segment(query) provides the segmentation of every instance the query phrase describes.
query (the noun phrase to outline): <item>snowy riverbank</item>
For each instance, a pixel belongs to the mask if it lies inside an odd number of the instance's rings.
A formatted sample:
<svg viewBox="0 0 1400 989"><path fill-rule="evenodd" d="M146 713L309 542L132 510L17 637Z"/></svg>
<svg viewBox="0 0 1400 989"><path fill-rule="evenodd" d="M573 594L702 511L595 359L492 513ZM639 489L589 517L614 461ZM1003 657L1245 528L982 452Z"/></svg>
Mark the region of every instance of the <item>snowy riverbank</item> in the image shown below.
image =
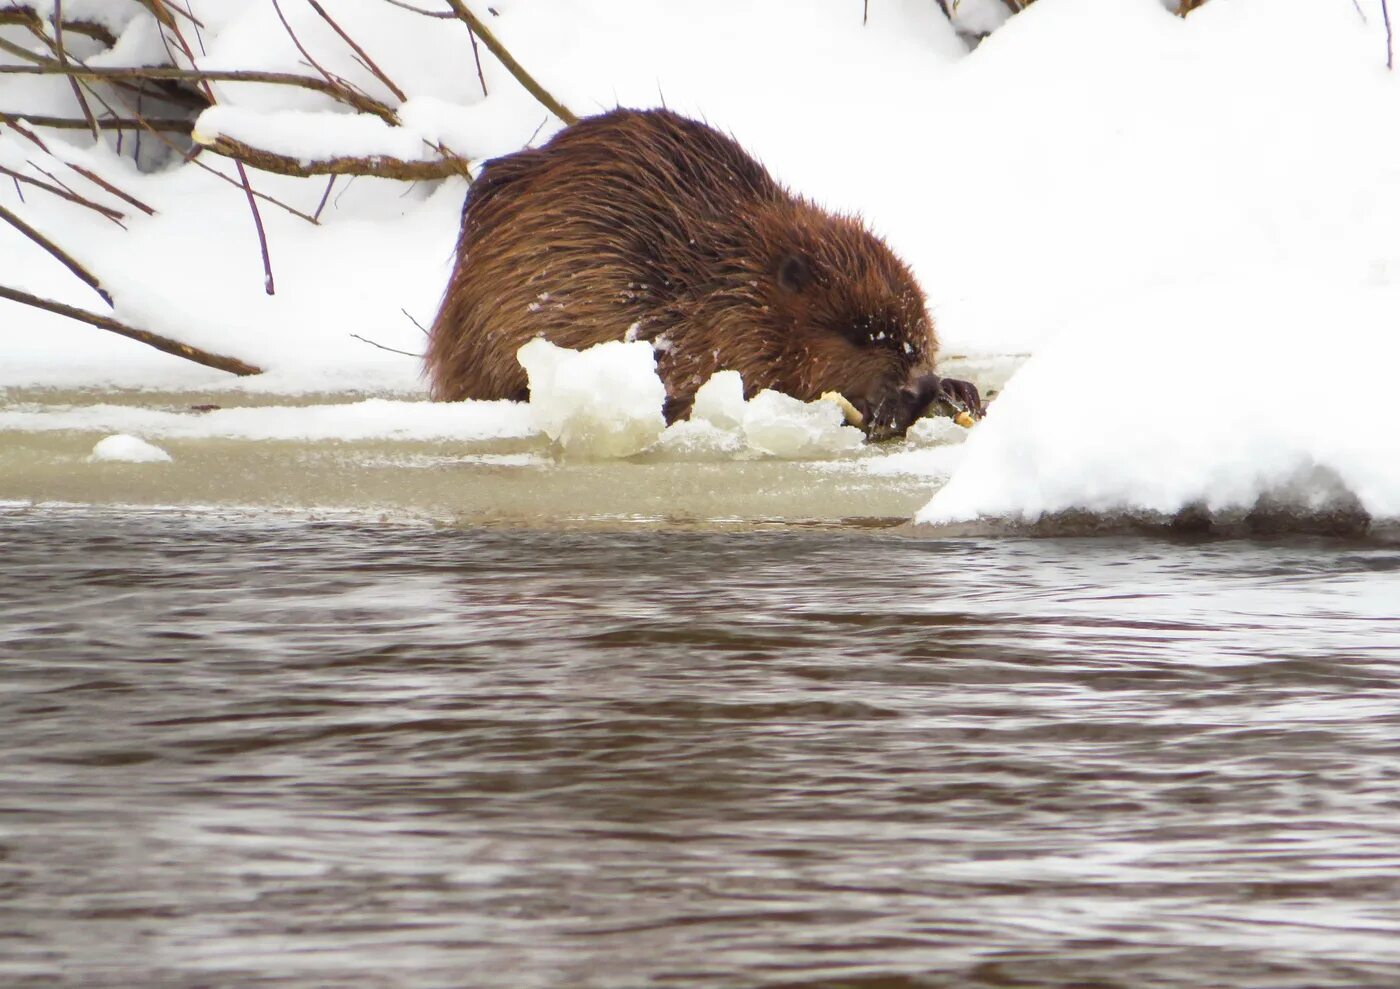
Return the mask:
<svg viewBox="0 0 1400 989"><path fill-rule="evenodd" d="M1320 4L1306 0L1213 0L1182 20L1154 0L1040 0L970 52L932 3L872 1L864 28L859 4L829 0L803 8L737 0L701 5L548 1L496 4L492 28L552 91L577 111L662 102L731 130L786 182L834 209L859 210L910 262L926 287L947 354L1026 362L966 446L952 480L918 516L928 522L1034 518L1066 510L1175 513L1194 506L1223 512L1280 496L1311 507L1338 498L1381 518L1400 514L1400 395L1390 385L1400 304L1400 86L1385 66L1379 2ZM210 396L368 393L407 401L423 397L417 361L362 341L418 352L449 268L464 182L340 181L316 226L273 206L262 209L278 293L266 296L257 241L242 192L191 164L149 172L77 132L42 131L61 159L98 170L157 211L126 215L123 227L42 192L0 184L0 203L65 246L112 291L120 319L260 365L266 374L238 380L58 317L0 301L0 388L164 389ZM405 92L403 133L446 143L473 161L547 138L556 125L490 57L482 59L489 97L482 97L464 28L369 0L327 4ZM313 414L282 405L249 427L234 409L210 414L202 428L342 439L449 436L470 424L522 419L525 410L435 409L406 401ZM346 136L346 115L314 93L223 83L203 125L311 154L311 134ZM195 1L205 67L305 70L270 6ZM77 306L96 305L92 292L9 227L0 227L3 282ZM158 38L138 24L139 6L69 0L66 16L104 17L120 42L89 62L110 68L164 56ZM33 114L77 112L63 79L0 76L0 110ZM307 7L282 5L318 61L371 89L377 84ZM71 429L106 412L9 407L0 414L0 432ZM255 188L309 214L316 211L327 182L253 172ZM30 174L64 167L0 125L0 165ZM195 421L155 411L109 416L111 429L160 438ZM0 37L33 46L20 27L0 27Z"/></svg>

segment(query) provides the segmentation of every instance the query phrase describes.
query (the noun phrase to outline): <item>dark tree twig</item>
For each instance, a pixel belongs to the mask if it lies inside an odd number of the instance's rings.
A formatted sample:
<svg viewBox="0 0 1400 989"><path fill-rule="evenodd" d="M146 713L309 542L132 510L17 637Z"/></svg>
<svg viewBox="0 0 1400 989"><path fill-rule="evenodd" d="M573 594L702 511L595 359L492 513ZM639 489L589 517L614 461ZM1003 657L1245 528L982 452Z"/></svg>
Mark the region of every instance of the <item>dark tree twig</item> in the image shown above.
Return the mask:
<svg viewBox="0 0 1400 989"><path fill-rule="evenodd" d="M100 130L116 130L155 129L176 133L191 133L193 122L186 119L149 119L104 117L94 118L91 123ZM88 129L90 123L84 119L27 114L21 115L0 111L0 122L12 125L18 122L26 122L35 126L57 129Z"/></svg>
<svg viewBox="0 0 1400 989"><path fill-rule="evenodd" d="M95 142L100 140L101 136L96 119L84 95L79 81L70 75L68 78L74 97L82 111ZM62 0L54 0L54 9L52 22L55 33L54 52L61 65L68 67L63 35Z"/></svg>
<svg viewBox="0 0 1400 989"><path fill-rule="evenodd" d="M126 216L119 211L102 205L79 195L60 184L50 184L0 165L0 174L8 175L14 179L17 191L20 191L19 182L26 183L72 203L86 207L117 223ZM20 195L23 203L23 195L21 190Z"/></svg>
<svg viewBox="0 0 1400 989"><path fill-rule="evenodd" d="M482 91L483 97L489 96L480 58L475 32L468 23L468 33L472 48L475 66Z"/></svg>
<svg viewBox="0 0 1400 989"><path fill-rule="evenodd" d="M346 33L317 0L306 0L313 9L354 51L360 58L364 66L385 85L400 103L405 102L407 98L403 91L385 74L358 43Z"/></svg>
<svg viewBox="0 0 1400 989"><path fill-rule="evenodd" d="M401 312L426 336L430 336L430 332L415 318L406 310L406 308L401 307Z"/></svg>
<svg viewBox="0 0 1400 989"><path fill-rule="evenodd" d="M382 350L401 355L418 359L420 359L425 355L405 351L383 345L355 333L348 333L349 336Z"/></svg>
<svg viewBox="0 0 1400 989"><path fill-rule="evenodd" d="M150 215L154 215L156 211L151 207L119 189L89 170L58 158L40 137L16 121L9 121L9 126L44 152L60 161L72 170L112 194Z"/></svg>
<svg viewBox="0 0 1400 989"><path fill-rule="evenodd" d="M73 274L90 287L110 306L114 305L112 297L102 286L97 278L61 248L4 206L0 206L0 219L5 221L69 269Z"/></svg>
<svg viewBox="0 0 1400 989"><path fill-rule="evenodd" d="M248 376L262 373L262 369L237 359L208 352L157 334L135 328L111 318L4 286L0 284L0 297L26 305L84 322L145 344L163 352L212 368L241 376Z"/></svg>
<svg viewBox="0 0 1400 989"><path fill-rule="evenodd" d="M1386 34L1387 56L1387 69L1393 71L1393 64L1394 58L1392 25L1388 7L1388 0L1380 0L1382 13Z"/></svg>
<svg viewBox="0 0 1400 989"><path fill-rule="evenodd" d="M397 7L413 12L420 15L434 18L449 19L455 18L456 14L450 11L431 11L420 8L407 3L402 0L385 0L383 1Z"/></svg>
<svg viewBox="0 0 1400 989"><path fill-rule="evenodd" d="M210 82L239 82L295 86L323 93L360 111L370 113L392 124L399 123L392 108L373 98L319 78L293 73L267 72L243 70L229 71L189 69L174 67L131 67L113 68L63 67L56 60L34 55L15 45L34 65L0 65L0 74L42 75L47 74L71 74L81 79L101 81L116 80L174 80L198 84L203 88ZM206 101L211 105L218 101L208 92ZM7 48L8 43L0 38L0 48Z"/></svg>
<svg viewBox="0 0 1400 989"><path fill-rule="evenodd" d="M267 295L275 295L275 284L264 224L257 204L257 200L245 167L241 161L236 161L235 165L242 188L245 193L256 231L265 275L264 287ZM193 51L172 17L168 28L175 36L190 65L196 64ZM212 104L217 102L211 83L206 78L200 84ZM165 0L150 0L154 5L163 7Z"/></svg>
<svg viewBox="0 0 1400 989"><path fill-rule="evenodd" d="M479 36L482 42L527 91L566 124L575 124L579 118L565 107L548 92L520 65L483 22L467 8L462 0L446 0L457 17Z"/></svg>
<svg viewBox="0 0 1400 989"><path fill-rule="evenodd" d="M330 176L320 201L313 216L318 220L325 207L331 192L337 180L338 176L333 173Z"/></svg>

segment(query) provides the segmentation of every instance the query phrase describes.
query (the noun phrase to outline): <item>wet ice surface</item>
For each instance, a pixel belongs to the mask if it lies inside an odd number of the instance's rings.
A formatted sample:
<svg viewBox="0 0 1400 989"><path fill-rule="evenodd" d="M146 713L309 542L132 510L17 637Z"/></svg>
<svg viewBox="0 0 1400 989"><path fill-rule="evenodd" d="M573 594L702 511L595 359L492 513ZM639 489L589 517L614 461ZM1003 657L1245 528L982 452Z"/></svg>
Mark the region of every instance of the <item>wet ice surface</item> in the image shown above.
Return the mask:
<svg viewBox="0 0 1400 989"><path fill-rule="evenodd" d="M910 540L870 533L562 532L279 522L259 514L0 510L0 650L5 668L0 769L0 983L18 986L668 986L853 985L1355 986L1389 984L1400 963L1400 692L1400 552L1342 541Z"/></svg>
<svg viewBox="0 0 1400 989"><path fill-rule="evenodd" d="M338 511L469 524L483 521L564 526L583 519L692 524L864 520L908 521L953 470L966 432L945 420L919 425L905 441L868 446L825 401L783 412L762 400L712 403L706 420L673 425L653 447L624 458L600 459L583 454L628 452L628 418L601 429L577 403L553 425L590 434L564 446L533 421L534 407L508 402L438 403L344 395L307 396L296 405L284 398L192 393L68 393L39 391L0 393L0 502L167 506L231 506ZM93 448L117 433L157 444L173 462L154 464L92 461ZM814 411L835 421L807 424Z"/></svg>

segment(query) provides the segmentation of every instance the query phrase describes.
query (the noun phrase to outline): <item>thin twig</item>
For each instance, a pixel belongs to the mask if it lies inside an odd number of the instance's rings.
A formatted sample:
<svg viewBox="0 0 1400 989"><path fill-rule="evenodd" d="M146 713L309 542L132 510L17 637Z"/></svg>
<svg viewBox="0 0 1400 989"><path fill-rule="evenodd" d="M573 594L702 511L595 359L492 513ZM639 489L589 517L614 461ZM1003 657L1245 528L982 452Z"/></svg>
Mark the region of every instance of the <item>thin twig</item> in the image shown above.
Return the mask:
<svg viewBox="0 0 1400 989"><path fill-rule="evenodd" d="M1381 8L1386 34L1387 56L1387 69L1393 71L1394 54L1392 25L1387 0L1381 0Z"/></svg>
<svg viewBox="0 0 1400 989"><path fill-rule="evenodd" d="M338 178L337 174L331 174L316 210L313 215L319 222L319 217L324 209L333 188Z"/></svg>
<svg viewBox="0 0 1400 989"><path fill-rule="evenodd" d="M405 102L407 98L403 91L384 73L361 46L343 30L340 26L325 10L317 0L306 0L309 4L354 51L361 59L366 68L385 85L400 103Z"/></svg>
<svg viewBox="0 0 1400 989"><path fill-rule="evenodd" d="M135 328L111 318L4 286L0 284L0 297L90 324L145 344L163 352L212 368L241 376L261 374L262 369L237 359L208 352L153 333Z"/></svg>
<svg viewBox="0 0 1400 989"><path fill-rule="evenodd" d="M392 124L399 123L394 110L381 102L361 93L316 77L290 73L237 70L232 71L188 69L175 67L65 68L55 60L34 55L19 48L34 65L0 65L0 74L42 75L49 74L70 74L82 79L102 81L117 80L171 80L195 83L202 87L212 82L240 82L295 86L323 93L360 111L370 113ZM217 102L210 91L207 98L210 104ZM8 43L0 38L0 48L7 48Z"/></svg>
<svg viewBox="0 0 1400 989"><path fill-rule="evenodd" d="M450 11L433 11L425 10L407 3L402 0L384 0L389 4L424 16L436 18L449 19L454 19L457 15Z"/></svg>
<svg viewBox="0 0 1400 989"><path fill-rule="evenodd" d="M37 134L15 121L9 121L9 127L31 142L43 152L65 164L68 168L112 194L149 215L154 215L156 210L120 189L90 170L59 158ZM31 165L46 175L56 183L63 184L56 178L30 161Z"/></svg>
<svg viewBox="0 0 1400 989"><path fill-rule="evenodd" d="M272 0L272 6L286 33L308 64L319 73L334 88L350 96L362 95L366 98L372 99L369 95L342 78L331 73L318 62L304 46L284 15L279 0ZM396 117L391 123L397 123Z"/></svg>
<svg viewBox="0 0 1400 989"><path fill-rule="evenodd" d="M243 188L238 181L194 157L202 148L197 145L189 152L177 146L163 132L143 125L143 128L167 147L179 154L186 160L219 179L237 188ZM154 214L155 210L112 186L100 177L84 168L65 162L70 167L85 177L147 213ZM255 191L256 197L314 225L318 225L318 221L313 217L293 207L270 195ZM34 134L13 123L13 127L34 142L47 153L51 153L45 144ZM131 112L131 105L117 95L119 101ZM137 121L143 120L138 114Z"/></svg>
<svg viewBox="0 0 1400 989"><path fill-rule="evenodd" d="M426 336L430 335L429 331L404 308L401 306L401 312Z"/></svg>
<svg viewBox="0 0 1400 989"><path fill-rule="evenodd" d="M565 107L547 91L520 65L483 22L467 8L462 0L446 0L458 17L480 36L482 42L527 91L566 124L572 125L578 121L578 117Z"/></svg>
<svg viewBox="0 0 1400 989"><path fill-rule="evenodd" d="M257 203L255 194L243 163L240 161L235 163L240 183L245 193L255 227L265 274L264 288L267 295L271 296L275 295L275 283L264 224ZM190 64L195 64L193 51L177 24L173 23L173 17L170 27ZM207 79L200 83L211 103L217 102L212 85ZM157 5L163 5L164 0L151 0Z"/></svg>
<svg viewBox="0 0 1400 989"><path fill-rule="evenodd" d="M472 48L475 65L479 81L482 91L483 97L489 96L479 53L475 32L468 23L468 30L469 38Z"/></svg>
<svg viewBox="0 0 1400 989"><path fill-rule="evenodd" d="M16 193L22 205L26 203L23 191L18 178L14 173L10 173L12 176Z"/></svg>
<svg viewBox="0 0 1400 989"><path fill-rule="evenodd" d="M20 181L36 187L67 201L86 207L117 223L126 216L123 213L85 198L58 184L51 184L20 173L0 164L0 174L8 175L14 179L18 192ZM23 201L23 196L21 191L21 201Z"/></svg>
<svg viewBox="0 0 1400 989"><path fill-rule="evenodd" d="M194 123L189 120L158 118L154 119L120 118L95 118L92 123L101 130L112 130L155 129L176 133L190 133ZM0 111L0 123L12 124L21 121L37 126L58 129L88 129L89 122L82 119L28 114L20 115Z"/></svg>
<svg viewBox="0 0 1400 989"><path fill-rule="evenodd" d="M112 194L149 215L155 215L156 210L115 186L94 172L84 167L65 162L72 170Z"/></svg>
<svg viewBox="0 0 1400 989"><path fill-rule="evenodd" d="M111 296L91 273L61 248L4 206L0 206L0 217L70 270L73 274L90 287L110 306L114 304Z"/></svg>
<svg viewBox="0 0 1400 989"><path fill-rule="evenodd" d="M83 93L80 83L76 78L69 76L69 81L73 94L83 113L95 141L100 141L101 136L96 119ZM67 68L67 57L63 41L62 0L54 0L54 10L52 22L55 33L54 51L60 64Z"/></svg>
<svg viewBox="0 0 1400 989"><path fill-rule="evenodd" d="M348 335L356 339L382 350L409 357L420 359L425 355L400 350L383 345L355 333L349 333Z"/></svg>

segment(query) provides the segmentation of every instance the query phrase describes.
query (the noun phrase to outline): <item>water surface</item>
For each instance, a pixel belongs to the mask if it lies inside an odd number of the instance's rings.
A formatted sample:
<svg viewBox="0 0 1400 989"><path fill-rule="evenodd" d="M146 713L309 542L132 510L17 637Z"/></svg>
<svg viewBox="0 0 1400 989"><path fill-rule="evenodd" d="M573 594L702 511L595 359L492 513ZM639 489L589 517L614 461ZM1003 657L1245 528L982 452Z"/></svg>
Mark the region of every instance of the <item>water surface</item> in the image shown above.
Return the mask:
<svg viewBox="0 0 1400 989"><path fill-rule="evenodd" d="M9 986L547 987L912 986L1379 986L1396 984L1400 959L1400 551L1375 545L1318 540L1184 542L1144 538L914 540L873 531L675 532L462 529L220 513L0 509L0 983Z"/></svg>

